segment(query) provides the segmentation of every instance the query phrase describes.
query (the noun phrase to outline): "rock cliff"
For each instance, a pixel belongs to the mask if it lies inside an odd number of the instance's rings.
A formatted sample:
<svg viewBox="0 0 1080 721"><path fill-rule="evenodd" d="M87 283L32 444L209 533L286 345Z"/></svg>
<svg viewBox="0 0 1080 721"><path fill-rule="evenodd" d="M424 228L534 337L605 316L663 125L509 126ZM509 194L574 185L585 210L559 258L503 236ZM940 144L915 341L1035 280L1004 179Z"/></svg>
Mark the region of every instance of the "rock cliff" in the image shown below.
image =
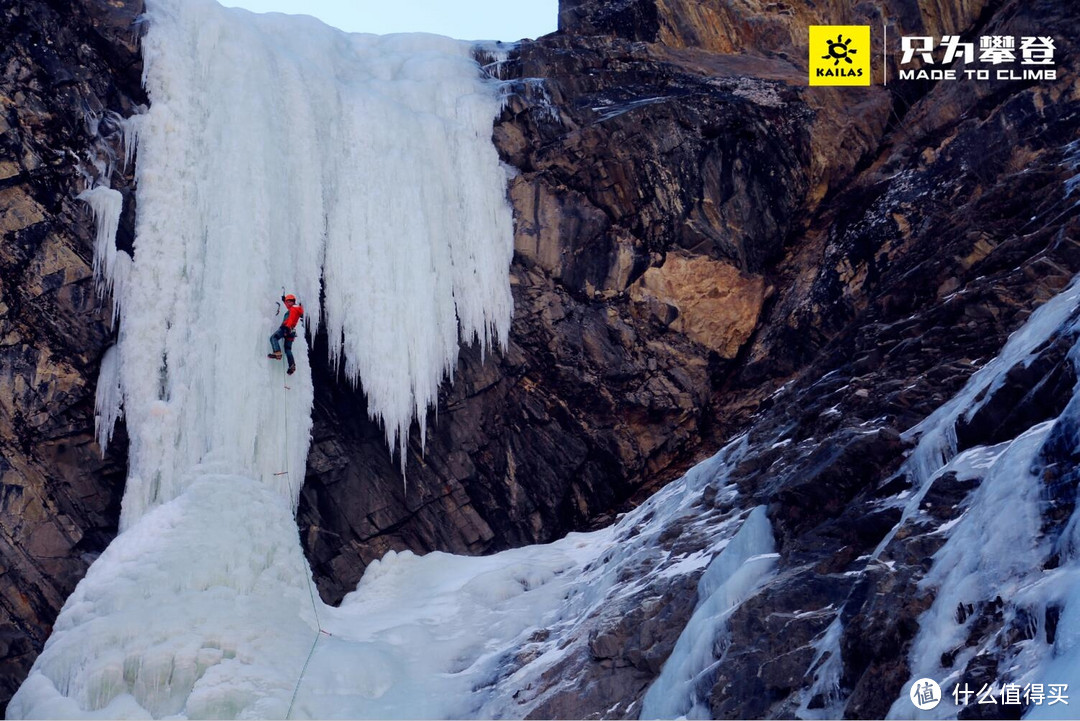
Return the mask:
<svg viewBox="0 0 1080 721"><path fill-rule="evenodd" d="M93 277L94 223L88 206L75 198L92 179L107 175L113 187L129 195L130 175L123 166L122 132L117 121L146 101L141 91L137 32L132 23L139 11L137 3L74 2L17 2L6 4L0 21L0 290L0 564L0 695L4 704L18 686L45 641L57 612L89 565L115 535L125 471L123 429L116 439L116 450L103 456L95 440L94 397L100 360L112 337L110 308L97 294ZM119 241L131 245L134 206L130 203Z"/></svg>
<svg viewBox="0 0 1080 721"><path fill-rule="evenodd" d="M801 120L823 158L811 182L831 178L817 194L787 180L795 202L769 195L769 209L791 202L800 217L781 238L782 255L739 270L760 273L769 291L757 321L736 359L713 376L714 438L746 429L752 451L734 474L748 501L767 504L782 556L777 577L732 616L724 651L718 650L709 707L715 718L791 717L801 713L881 718L902 691L912 639L934 594L918 586L933 553L945 540L932 530L957 516L976 484L939 479L930 490L927 516L901 519L899 508L884 502L911 482L895 473L907 449L899 436L951 396L1039 305L1067 284L1079 267L1078 208L1069 198L1077 167L1076 12L1051 3L999 3L919 16L896 7L899 26L912 33L969 30L1021 35L1052 30L1058 42L1061 71L1056 82L946 83L891 94L883 126L874 93L825 98L812 90L789 88L789 102L846 104L849 126L823 126L829 116L816 107ZM583 642L564 664L562 683L531 698L523 710L535 716L575 717L613 708L615 715L633 717L646 684L657 675L649 656L671 640L599 618L585 622L590 638L603 638L603 652ZM538 43L592 43L602 33L613 46L673 56L669 50L625 39L730 50L722 37L753 38L742 48L774 59L799 36L773 31L788 21L762 13L749 27L728 21L700 23L700 14L664 15L662 3L562 3L562 31L589 37L543 39ZM1060 340L1047 346L1032 365L1019 364L983 410L958 428L962 448L999 442L1061 411L1076 380ZM1025 633L999 606L974 610L984 616L966 643L981 650L963 671L966 679L994 681L997 665ZM660 581L613 612L632 618L638 605L658 599L667 623L680 628L688 610L671 604L672 590ZM827 147L831 134L872 146L851 165ZM830 654L841 659L835 684L817 684ZM699 3L699 13L731 13L730 5ZM824 8L828 22L858 22L856 13L839 16ZM631 289L631 299L645 297L647 273ZM755 298L755 291L726 282L724 290ZM702 252L702 247L669 251L661 268L687 251ZM892 533L879 563L869 554ZM711 261L738 264L738 256L713 255ZM712 40L694 32L698 25L709 28ZM666 18L650 31L647 18ZM768 239L758 227L752 240Z"/></svg>
<svg viewBox="0 0 1080 721"><path fill-rule="evenodd" d="M350 590L370 559L419 542L471 553L550 539L602 520L640 491L675 477L715 442L715 393L739 361L777 289L769 275L814 206L872 150L888 122L889 96L874 87L854 91L862 112L854 117L837 104L834 90L813 96L801 92L799 71L783 59L722 55L603 37L557 35L521 45L509 61L488 67L507 83L507 108L495 128L495 140L507 163L519 171L508 190L515 209L516 253L511 272L516 308L509 349L484 365L467 352L440 400L439 422L432 421L424 455L414 436L406 497L374 427L365 421L359 394L323 417L341 386L330 382L317 411L311 470L320 482L306 484L300 517L306 544L320 571L320 588L333 599Z"/></svg>

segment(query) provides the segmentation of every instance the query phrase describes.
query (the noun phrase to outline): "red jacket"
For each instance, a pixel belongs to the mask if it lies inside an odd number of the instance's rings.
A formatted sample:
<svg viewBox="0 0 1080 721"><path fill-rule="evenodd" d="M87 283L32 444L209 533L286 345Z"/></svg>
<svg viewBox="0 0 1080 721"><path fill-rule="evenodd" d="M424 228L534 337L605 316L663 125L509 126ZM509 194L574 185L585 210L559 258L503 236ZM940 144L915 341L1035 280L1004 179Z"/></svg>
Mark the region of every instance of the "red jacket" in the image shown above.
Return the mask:
<svg viewBox="0 0 1080 721"><path fill-rule="evenodd" d="M303 315L304 311L302 306L298 304L295 304L290 307L286 307L286 314L283 320L282 325L290 330L294 330L297 324Z"/></svg>

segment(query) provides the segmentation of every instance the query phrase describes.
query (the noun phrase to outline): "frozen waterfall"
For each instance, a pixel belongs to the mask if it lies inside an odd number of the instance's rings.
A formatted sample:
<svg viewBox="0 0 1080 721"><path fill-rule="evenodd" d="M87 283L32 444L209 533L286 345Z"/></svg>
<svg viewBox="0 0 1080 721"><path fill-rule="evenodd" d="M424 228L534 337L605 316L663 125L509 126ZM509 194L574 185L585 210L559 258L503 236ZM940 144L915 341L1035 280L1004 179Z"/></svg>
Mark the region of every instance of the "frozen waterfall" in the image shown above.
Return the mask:
<svg viewBox="0 0 1080 721"><path fill-rule="evenodd" d="M289 380L290 392L282 397L283 367L265 360L282 288L300 297L311 333L325 320L332 355L353 382L363 382L371 413L381 420L404 469L409 424L417 418L422 429L439 384L456 364L459 338L488 345L506 340L512 308L508 279L513 225L505 194L506 177L490 138L499 103L496 90L482 79L468 44L431 35L348 35L309 18L263 15L224 9L208 0L150 0L143 49L150 110L138 125L136 257L118 299L122 320L118 347L123 406L131 433L131 467L121 525L129 528L148 508L176 497L189 484L188 470L205 459L277 485L280 493L297 497L308 444L312 391L304 337L298 339L299 374Z"/></svg>

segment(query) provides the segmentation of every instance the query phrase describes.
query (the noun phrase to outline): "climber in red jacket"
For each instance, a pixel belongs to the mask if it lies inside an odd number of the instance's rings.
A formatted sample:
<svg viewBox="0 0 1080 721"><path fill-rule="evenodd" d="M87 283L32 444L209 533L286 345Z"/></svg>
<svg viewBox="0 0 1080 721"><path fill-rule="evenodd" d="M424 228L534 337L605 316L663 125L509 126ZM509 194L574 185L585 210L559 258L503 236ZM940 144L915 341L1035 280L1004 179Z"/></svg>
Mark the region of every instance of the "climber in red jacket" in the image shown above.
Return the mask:
<svg viewBox="0 0 1080 721"><path fill-rule="evenodd" d="M281 324L275 333L269 338L273 352L268 354L268 358L279 360L283 357L278 341L284 338L284 352L289 364L287 373L291 375L296 369L291 347L297 335L297 326L303 316L304 311L302 305L298 304L294 295L290 294L281 296L286 308L286 312Z"/></svg>

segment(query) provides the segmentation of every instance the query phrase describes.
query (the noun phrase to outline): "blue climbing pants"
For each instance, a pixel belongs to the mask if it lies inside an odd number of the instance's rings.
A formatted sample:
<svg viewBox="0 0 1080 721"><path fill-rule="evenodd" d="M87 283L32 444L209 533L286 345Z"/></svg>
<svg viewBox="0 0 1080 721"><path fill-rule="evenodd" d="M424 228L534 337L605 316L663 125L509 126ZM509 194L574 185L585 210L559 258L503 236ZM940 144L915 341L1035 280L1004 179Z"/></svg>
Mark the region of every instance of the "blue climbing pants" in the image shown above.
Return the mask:
<svg viewBox="0 0 1080 721"><path fill-rule="evenodd" d="M290 367L295 366L294 357L292 353L292 346L296 336L296 332L283 325L269 338L272 348L275 353L280 352L281 348L278 341L284 338L284 352Z"/></svg>

